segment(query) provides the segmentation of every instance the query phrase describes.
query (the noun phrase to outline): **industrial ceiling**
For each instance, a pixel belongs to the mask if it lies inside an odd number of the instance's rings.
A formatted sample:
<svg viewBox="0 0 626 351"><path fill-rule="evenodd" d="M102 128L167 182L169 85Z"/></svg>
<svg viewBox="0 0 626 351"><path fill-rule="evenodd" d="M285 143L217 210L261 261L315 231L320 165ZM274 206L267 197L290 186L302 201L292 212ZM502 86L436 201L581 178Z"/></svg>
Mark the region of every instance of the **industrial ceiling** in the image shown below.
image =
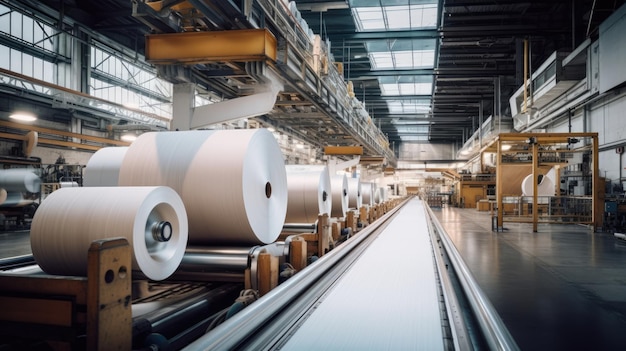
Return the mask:
<svg viewBox="0 0 626 351"><path fill-rule="evenodd" d="M597 0L556 1L464 0L344 0L340 1L302 0L295 4L310 28L329 43L334 60L344 64L344 79L353 82L355 96L363 102L373 121L396 147L403 142L453 143L459 146L477 129L479 121L494 115L510 117L508 98L523 82L523 40L528 38L531 66L538 66L555 50L572 50L585 39L597 36L598 25L625 1ZM132 7L148 0L20 0L24 6L39 8L44 4L134 50L143 53L145 36L153 30L145 22L151 20L154 26L167 26L167 18L140 20L132 15ZM203 22L207 30L236 29L241 14L237 12L250 2L242 0L187 0L195 6L202 8ZM186 2L181 0L166 0L161 2L164 8Z"/></svg>

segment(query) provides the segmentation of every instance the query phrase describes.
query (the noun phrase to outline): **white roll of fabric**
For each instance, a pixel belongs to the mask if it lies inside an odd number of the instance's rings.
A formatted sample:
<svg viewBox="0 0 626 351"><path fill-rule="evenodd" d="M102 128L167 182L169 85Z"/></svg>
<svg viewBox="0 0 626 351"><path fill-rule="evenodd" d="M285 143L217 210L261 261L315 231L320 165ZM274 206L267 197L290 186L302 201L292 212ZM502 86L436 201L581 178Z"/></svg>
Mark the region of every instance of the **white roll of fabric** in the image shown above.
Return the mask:
<svg viewBox="0 0 626 351"><path fill-rule="evenodd" d="M60 188L77 187L79 187L79 184L77 182L71 181L73 182L60 182Z"/></svg>
<svg viewBox="0 0 626 351"><path fill-rule="evenodd" d="M362 186L359 178L348 178L348 186L349 198L348 207L350 208L359 209L362 205Z"/></svg>
<svg viewBox="0 0 626 351"><path fill-rule="evenodd" d="M8 192L22 192L39 193L41 189L41 179L31 170L23 168L16 168L14 169L8 169L0 170L0 188L4 189Z"/></svg>
<svg viewBox="0 0 626 351"><path fill-rule="evenodd" d="M3 202L0 205L0 206L5 207L21 207L33 204L36 200L29 198L25 198L22 192L10 191L12 192L7 192L7 195Z"/></svg>
<svg viewBox="0 0 626 351"><path fill-rule="evenodd" d="M171 275L178 267L183 257L187 243L188 235L187 216L181 199L175 191L167 187L86 187L59 189L48 196L39 207L32 221L30 236L33 255L40 267L49 274L86 276L88 268L87 253L91 243L96 240L118 237L125 237L131 246L133 255L133 270L140 271L149 279L162 280Z"/></svg>
<svg viewBox="0 0 626 351"><path fill-rule="evenodd" d="M83 173L83 186L88 187L117 186L119 181L119 172L128 147L107 147L99 150L90 158Z"/></svg>
<svg viewBox="0 0 626 351"><path fill-rule="evenodd" d="M330 215L332 209L330 176L327 167L324 166L318 169L309 169L303 168L299 165L286 165L288 192L288 203L285 223L313 223L318 219L318 215L326 213Z"/></svg>
<svg viewBox="0 0 626 351"><path fill-rule="evenodd" d="M379 204L382 202L381 199L380 188L373 184L373 203L375 204Z"/></svg>
<svg viewBox="0 0 626 351"><path fill-rule="evenodd" d="M171 187L181 196L188 214L190 244L254 244L274 242L280 233L285 219L287 204L287 184L285 167L280 147L271 133L264 129L245 130L191 131L148 133L143 134L129 147L120 171L120 186L163 185Z"/></svg>
<svg viewBox="0 0 626 351"><path fill-rule="evenodd" d="M373 183L367 182L362 182L361 184L362 204L368 206L370 206L374 204L374 200Z"/></svg>
<svg viewBox="0 0 626 351"><path fill-rule="evenodd" d="M380 187L379 189L379 193L380 203L385 202L387 201L389 197L388 188L386 187Z"/></svg>
<svg viewBox="0 0 626 351"><path fill-rule="evenodd" d="M0 188L0 205L2 205L7 200L8 196L8 192L4 188Z"/></svg>
<svg viewBox="0 0 626 351"><path fill-rule="evenodd" d="M538 191L537 196L555 196L555 184L553 180L553 176L544 175L537 187ZM532 174L528 174L524 179L521 186L523 196L533 196L533 180Z"/></svg>
<svg viewBox="0 0 626 351"><path fill-rule="evenodd" d="M331 197L332 201L331 210L331 217L335 217L342 218L346 216L346 212L348 209L348 183L346 175L342 174L343 175L331 175L331 191L332 195Z"/></svg>

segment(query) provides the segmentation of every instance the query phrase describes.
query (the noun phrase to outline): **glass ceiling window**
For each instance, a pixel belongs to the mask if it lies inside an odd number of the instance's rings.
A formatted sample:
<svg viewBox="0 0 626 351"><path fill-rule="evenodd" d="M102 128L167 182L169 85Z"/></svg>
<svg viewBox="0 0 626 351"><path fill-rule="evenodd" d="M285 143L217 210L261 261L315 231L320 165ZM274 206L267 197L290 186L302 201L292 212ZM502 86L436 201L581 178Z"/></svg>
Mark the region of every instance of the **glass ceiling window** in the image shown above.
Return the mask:
<svg viewBox="0 0 626 351"><path fill-rule="evenodd" d="M358 32L359 31L402 30L409 30L425 28L432 28L436 27L437 21L437 4L421 4L384 6L384 0L380 2L383 6L367 6L365 1L352 1L352 9Z"/></svg>
<svg viewBox="0 0 626 351"><path fill-rule="evenodd" d="M392 69L427 69L434 68L436 39L386 39L384 40L374 40L366 41L365 45L371 65L373 70Z"/></svg>
<svg viewBox="0 0 626 351"><path fill-rule="evenodd" d="M426 113L430 111L430 100L389 100L387 102L387 106L390 113L403 114L413 114Z"/></svg>
<svg viewBox="0 0 626 351"><path fill-rule="evenodd" d="M414 51L398 51L378 52L370 53L369 56L371 64L373 69L404 69L427 68L432 68L434 64L434 50L418 50Z"/></svg>
<svg viewBox="0 0 626 351"><path fill-rule="evenodd" d="M433 77L429 76L393 76L389 77L379 77L379 86L381 90L381 95L386 96L413 95L421 95L428 96L432 94Z"/></svg>

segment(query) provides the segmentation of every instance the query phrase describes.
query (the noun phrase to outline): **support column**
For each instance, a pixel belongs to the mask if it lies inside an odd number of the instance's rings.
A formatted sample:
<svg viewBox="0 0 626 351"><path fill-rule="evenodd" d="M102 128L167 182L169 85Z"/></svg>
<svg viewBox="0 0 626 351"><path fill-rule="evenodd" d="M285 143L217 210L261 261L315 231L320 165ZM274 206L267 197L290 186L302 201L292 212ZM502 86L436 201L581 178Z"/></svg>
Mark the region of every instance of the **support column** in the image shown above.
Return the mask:
<svg viewBox="0 0 626 351"><path fill-rule="evenodd" d="M170 130L180 130L182 131L191 129L191 122L193 113L195 94L195 84L189 83L184 83L180 84L173 85L173 97L172 112L173 118L170 124Z"/></svg>
<svg viewBox="0 0 626 351"><path fill-rule="evenodd" d="M532 144L532 168L533 190L533 198L532 203L533 209L532 214L533 232L538 232L538 205L537 207L538 199L538 177L537 179L538 171L538 162L539 164L538 155L538 145L536 142Z"/></svg>
<svg viewBox="0 0 626 351"><path fill-rule="evenodd" d="M592 220L594 224L594 232L598 228L602 228L602 222L603 220L602 215L604 203L599 201L600 194L604 194L604 186L600 187L599 171L598 140L598 136L596 135L592 137L592 156L593 158L592 163L593 167L592 174ZM621 157L621 153L619 156ZM621 175L621 168L620 173Z"/></svg>
<svg viewBox="0 0 626 351"><path fill-rule="evenodd" d="M502 144L500 139L498 139L496 145L497 145L496 176L496 188L497 210L497 217L496 230L500 230L503 226L503 202L502 195L503 197L502 188L503 184L502 169Z"/></svg>

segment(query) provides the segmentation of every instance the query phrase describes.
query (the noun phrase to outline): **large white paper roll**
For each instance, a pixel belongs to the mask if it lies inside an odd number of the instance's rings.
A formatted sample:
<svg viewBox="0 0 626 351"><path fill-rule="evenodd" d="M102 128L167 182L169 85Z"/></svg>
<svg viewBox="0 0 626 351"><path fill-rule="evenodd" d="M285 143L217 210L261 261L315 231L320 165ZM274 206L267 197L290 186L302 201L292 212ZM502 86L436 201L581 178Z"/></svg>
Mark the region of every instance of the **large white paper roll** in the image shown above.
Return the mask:
<svg viewBox="0 0 626 351"><path fill-rule="evenodd" d="M90 158L83 172L83 186L88 187L111 186L117 186L119 182L119 172L128 147L107 147L99 150Z"/></svg>
<svg viewBox="0 0 626 351"><path fill-rule="evenodd" d="M380 188L373 184L373 203L375 204L379 204L382 202L381 199Z"/></svg>
<svg viewBox="0 0 626 351"><path fill-rule="evenodd" d="M150 279L157 280L165 279L174 272L182 260L187 243L188 233L187 218L183 203L175 191L167 187L84 187L82 188L65 188L57 190L48 196L39 207L32 221L30 236L33 255L40 267L49 274L73 275L85 276L88 270L87 253L91 243L96 240L117 237L125 237L132 247L133 257L133 269L141 272Z"/></svg>
<svg viewBox="0 0 626 351"><path fill-rule="evenodd" d="M32 204L36 201L31 198L25 198L22 192L10 191L12 192L6 192L6 196L0 205L0 206L5 207L22 207L27 206Z"/></svg>
<svg viewBox="0 0 626 351"><path fill-rule="evenodd" d="M379 187L379 197L380 203L386 202L389 198L389 194L388 189L385 185L385 187Z"/></svg>
<svg viewBox="0 0 626 351"><path fill-rule="evenodd" d="M359 209L362 205L362 188L361 183L359 178L348 178L348 188L349 196L348 207L350 208Z"/></svg>
<svg viewBox="0 0 626 351"><path fill-rule="evenodd" d="M0 205L1 205L6 201L8 196L8 192L4 188L0 188Z"/></svg>
<svg viewBox="0 0 626 351"><path fill-rule="evenodd" d="M346 175L342 174L343 175L331 175L331 191L332 195L331 198L332 200L331 217L335 217L342 218L346 216L346 212L348 209L348 183Z"/></svg>
<svg viewBox="0 0 626 351"><path fill-rule="evenodd" d="M374 204L374 184L370 182L362 182L361 184L362 204L368 206L370 206Z"/></svg>
<svg viewBox="0 0 626 351"><path fill-rule="evenodd" d="M0 187L10 192L22 192L39 193L41 189L41 179L31 170L23 168L10 169L0 170Z"/></svg>
<svg viewBox="0 0 626 351"><path fill-rule="evenodd" d="M555 192L555 185L551 177L547 176L542 176L542 180L537 187L538 191L537 196L554 196ZM528 174L524 179L521 186L523 195L526 196L533 196L533 185L532 178L533 180L532 174Z"/></svg>
<svg viewBox="0 0 626 351"><path fill-rule="evenodd" d="M285 223L315 223L319 214L330 214L332 208L330 178L328 168L324 166L317 170L312 170L304 169L298 165L286 165L288 192L288 203Z"/></svg>
<svg viewBox="0 0 626 351"><path fill-rule="evenodd" d="M181 196L188 214L189 222L190 244L246 244L271 243L277 239L284 223L287 205L287 184L284 160L279 146L271 133L264 129L247 130L191 131L148 133L142 134L129 148L122 165L119 178L121 186L164 185L171 187Z"/></svg>

